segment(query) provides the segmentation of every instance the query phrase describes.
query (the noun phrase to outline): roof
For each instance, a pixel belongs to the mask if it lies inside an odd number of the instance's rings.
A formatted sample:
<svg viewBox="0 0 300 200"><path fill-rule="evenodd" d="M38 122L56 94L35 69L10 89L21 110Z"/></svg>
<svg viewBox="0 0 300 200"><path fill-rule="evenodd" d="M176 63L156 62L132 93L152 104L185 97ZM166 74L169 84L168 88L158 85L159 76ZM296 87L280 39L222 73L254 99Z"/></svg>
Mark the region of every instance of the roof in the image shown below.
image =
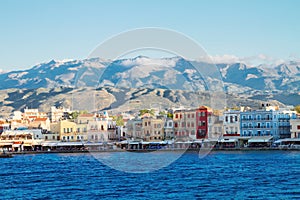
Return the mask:
<svg viewBox="0 0 300 200"><path fill-rule="evenodd" d="M33 121L47 121L48 118L37 118Z"/></svg>
<svg viewBox="0 0 300 200"><path fill-rule="evenodd" d="M87 113L85 114L81 114L77 117L94 117L96 115Z"/></svg>

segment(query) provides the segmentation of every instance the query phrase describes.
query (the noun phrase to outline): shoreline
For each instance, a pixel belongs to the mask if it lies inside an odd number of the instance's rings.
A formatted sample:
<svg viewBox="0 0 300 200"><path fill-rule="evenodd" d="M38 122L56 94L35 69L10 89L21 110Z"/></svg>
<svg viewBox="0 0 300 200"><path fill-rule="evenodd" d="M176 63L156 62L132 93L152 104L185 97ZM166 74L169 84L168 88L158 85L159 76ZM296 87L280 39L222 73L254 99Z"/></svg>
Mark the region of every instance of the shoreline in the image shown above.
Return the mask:
<svg viewBox="0 0 300 200"><path fill-rule="evenodd" d="M202 150L207 151L216 152L220 151L237 152L258 151L300 151L300 149L295 149L289 148L291 149L283 148L239 148L241 149L233 148L227 148L211 149L204 148L200 149L170 149L150 150L133 150L111 149L95 151L83 150L75 150L55 151L32 151L12 152L6 152L6 154L18 155L37 154L55 154L55 153L59 154L64 153L68 154L83 153L116 153L124 152L143 153L148 153L156 151L163 152L176 152L180 151L191 152L198 152Z"/></svg>

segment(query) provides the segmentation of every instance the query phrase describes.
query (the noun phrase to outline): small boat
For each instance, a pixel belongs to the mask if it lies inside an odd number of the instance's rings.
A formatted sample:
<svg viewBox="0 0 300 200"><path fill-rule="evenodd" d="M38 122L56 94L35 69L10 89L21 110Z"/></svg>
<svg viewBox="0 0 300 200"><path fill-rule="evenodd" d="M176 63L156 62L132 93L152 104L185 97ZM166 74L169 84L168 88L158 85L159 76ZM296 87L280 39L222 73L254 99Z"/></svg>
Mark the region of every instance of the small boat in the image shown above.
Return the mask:
<svg viewBox="0 0 300 200"><path fill-rule="evenodd" d="M10 153L0 153L0 158L12 158L12 154Z"/></svg>

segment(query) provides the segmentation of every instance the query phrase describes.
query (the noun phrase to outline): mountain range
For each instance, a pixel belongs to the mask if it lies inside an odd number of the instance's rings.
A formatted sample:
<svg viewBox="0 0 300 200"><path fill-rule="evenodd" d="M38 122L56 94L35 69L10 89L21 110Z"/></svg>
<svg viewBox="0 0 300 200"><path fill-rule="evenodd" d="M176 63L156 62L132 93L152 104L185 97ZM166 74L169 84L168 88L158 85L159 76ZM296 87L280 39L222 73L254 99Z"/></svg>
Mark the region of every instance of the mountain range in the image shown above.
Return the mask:
<svg viewBox="0 0 300 200"><path fill-rule="evenodd" d="M29 89L40 88L50 88L62 86L67 87L77 87L81 86L94 87L101 85L136 87L146 86L158 88L182 89L183 84L196 85L192 87L195 90L203 90L205 83L202 76L206 76L206 82L215 78L213 73L218 72L226 91L231 92L242 92L253 90L267 92L278 92L282 91L291 93L300 91L300 63L296 62L283 63L276 66L269 66L265 65L251 66L241 63L222 63L214 65L209 63L190 61L178 57L155 59L140 56L132 59L123 59L112 61L95 58L80 60L57 61L53 60L49 62L38 64L29 69L17 71L13 71L0 74L0 89L19 88L25 88ZM208 71L214 72L210 75Z"/></svg>
<svg viewBox="0 0 300 200"><path fill-rule="evenodd" d="M157 59L140 56L135 58L121 59L112 61L99 58L91 58L82 60L50 61L36 65L29 69L16 71L5 72L0 74L0 92L7 95L0 98L0 106L11 106L16 109L18 109L25 105L24 91L32 91L27 95L32 95L43 88L49 92L57 90L56 88L68 88L56 93L54 92L51 96L69 92L81 88L102 88L106 87L122 89L125 88L131 88L133 94L144 89L155 91L154 94L162 94L168 96L163 92L161 93L157 91L184 91L182 94L212 91L219 92L220 88L228 95L236 95L236 98L241 99L267 100L270 99L278 100L285 104L290 104L294 105L299 104L300 100L299 92L300 86L300 63L292 61L273 66L265 65L250 66L243 63L221 63L215 64L198 61L190 61L180 57L164 58ZM24 102L19 102L19 106L7 103L15 99L10 96L11 92L20 91L18 98L24 99ZM37 101L45 101L41 95ZM177 98L174 92L172 98ZM106 89L106 93L111 93Z"/></svg>

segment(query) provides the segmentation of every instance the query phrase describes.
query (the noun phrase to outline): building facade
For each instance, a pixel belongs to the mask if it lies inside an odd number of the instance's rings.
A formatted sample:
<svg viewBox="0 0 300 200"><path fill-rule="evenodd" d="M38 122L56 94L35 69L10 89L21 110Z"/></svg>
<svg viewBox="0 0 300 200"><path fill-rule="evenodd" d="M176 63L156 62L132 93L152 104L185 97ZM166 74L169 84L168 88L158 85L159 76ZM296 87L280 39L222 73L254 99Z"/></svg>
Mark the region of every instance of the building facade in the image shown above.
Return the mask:
<svg viewBox="0 0 300 200"><path fill-rule="evenodd" d="M229 110L224 112L224 119L223 123L224 131L224 136L240 136L240 111L233 110Z"/></svg>

